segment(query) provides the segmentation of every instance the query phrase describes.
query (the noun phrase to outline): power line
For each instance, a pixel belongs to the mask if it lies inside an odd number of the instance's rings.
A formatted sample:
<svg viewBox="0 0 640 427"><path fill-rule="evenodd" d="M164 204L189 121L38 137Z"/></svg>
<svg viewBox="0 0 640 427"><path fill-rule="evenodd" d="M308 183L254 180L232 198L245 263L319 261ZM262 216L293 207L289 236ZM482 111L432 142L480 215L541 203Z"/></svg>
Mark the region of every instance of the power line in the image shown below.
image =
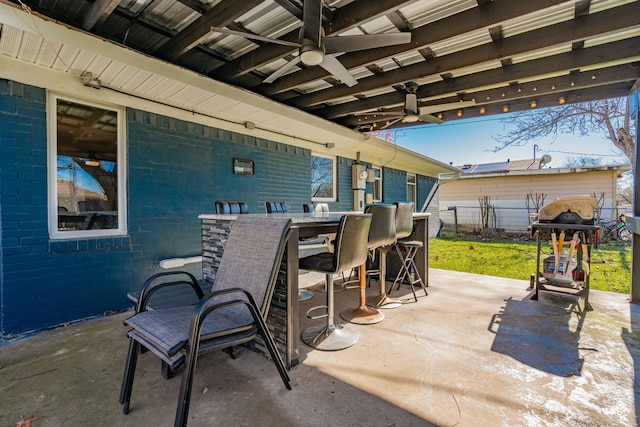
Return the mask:
<svg viewBox="0 0 640 427"><path fill-rule="evenodd" d="M573 155L590 156L597 157L595 156L604 157L622 157L625 155L621 154L599 154L589 153L575 152L571 152L556 150L545 150L546 152L553 153L568 154Z"/></svg>

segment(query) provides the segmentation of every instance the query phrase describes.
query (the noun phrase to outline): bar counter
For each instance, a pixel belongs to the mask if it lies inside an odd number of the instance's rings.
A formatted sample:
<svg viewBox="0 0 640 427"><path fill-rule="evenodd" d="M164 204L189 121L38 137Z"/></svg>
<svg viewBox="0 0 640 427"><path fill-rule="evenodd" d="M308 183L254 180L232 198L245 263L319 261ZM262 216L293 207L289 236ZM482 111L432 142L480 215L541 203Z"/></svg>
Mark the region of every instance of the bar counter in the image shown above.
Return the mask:
<svg viewBox="0 0 640 427"><path fill-rule="evenodd" d="M267 319L267 323L288 368L295 366L299 361L299 318L298 295L298 272L299 240L305 238L335 232L341 216L360 212L324 212L320 213L287 213L265 214L246 214L255 217L285 217L292 220L292 233L287 244ZM210 282L214 280L231 226L238 215L218 214L201 214L202 246L202 261L203 279ZM430 213L414 213L414 232L410 238L424 242L424 246L416 255L416 267L428 287L428 220ZM263 353L267 354L266 348Z"/></svg>

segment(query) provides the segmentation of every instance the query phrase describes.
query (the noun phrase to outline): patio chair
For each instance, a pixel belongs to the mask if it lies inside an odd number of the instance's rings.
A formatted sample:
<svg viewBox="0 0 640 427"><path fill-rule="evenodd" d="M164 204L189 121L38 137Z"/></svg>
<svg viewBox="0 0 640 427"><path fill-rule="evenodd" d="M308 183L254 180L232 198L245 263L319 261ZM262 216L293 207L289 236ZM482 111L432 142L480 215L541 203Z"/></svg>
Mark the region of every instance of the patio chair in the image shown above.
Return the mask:
<svg viewBox="0 0 640 427"><path fill-rule="evenodd" d="M187 422L191 392L197 357L203 353L248 342L261 335L286 388L291 389L289 376L265 321L287 241L290 235L290 220L283 218L253 218L240 215L232 227L216 275L211 294L201 296L198 304L155 310L146 310L146 303L155 291L167 285L163 284L151 285L141 290L136 314L123 322L132 328L126 333L130 340L128 353L120 396L123 412L128 414L137 359L141 347L150 350L174 371L184 364L175 421L175 426L186 426Z"/></svg>

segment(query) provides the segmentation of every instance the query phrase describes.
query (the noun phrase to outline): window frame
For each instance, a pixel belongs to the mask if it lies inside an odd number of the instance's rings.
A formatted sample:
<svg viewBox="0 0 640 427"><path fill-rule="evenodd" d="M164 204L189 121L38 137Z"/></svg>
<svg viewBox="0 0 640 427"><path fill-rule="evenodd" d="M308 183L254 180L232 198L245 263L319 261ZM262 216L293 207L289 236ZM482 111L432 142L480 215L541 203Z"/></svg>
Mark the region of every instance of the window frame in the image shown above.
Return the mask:
<svg viewBox="0 0 640 427"><path fill-rule="evenodd" d="M383 179L383 172L381 167L372 166L371 168L374 172L374 180L372 183L372 189L373 201L379 203L383 201L383 193L382 189ZM375 173L379 170L379 174Z"/></svg>
<svg viewBox="0 0 640 427"><path fill-rule="evenodd" d="M53 240L66 240L84 238L122 236L127 234L127 220L126 153L126 114L125 107L111 104L102 103L48 91L47 96L47 127L48 141L47 145L48 161L47 185L48 189L48 218L49 238ZM57 149L58 145L57 136L57 107L58 99L97 108L113 111L117 114L117 159L116 163L117 175L118 223L118 227L110 229L80 230L58 230L58 194L57 171L58 167L57 158Z"/></svg>
<svg viewBox="0 0 640 427"><path fill-rule="evenodd" d="M337 160L336 156L326 155L327 154L316 153L312 152L311 154L313 163L313 157L318 157L330 159L332 162L332 197L314 197L311 193L311 202L333 202L337 201ZM312 194L313 192L313 186L312 189ZM310 183L313 184L313 182Z"/></svg>
<svg viewBox="0 0 640 427"><path fill-rule="evenodd" d="M406 174L407 194L407 201L415 203L414 204L414 211L416 210L417 196L417 175L415 174L408 173ZM413 182L409 182L411 177L413 178ZM412 197L410 197L410 192L412 193Z"/></svg>

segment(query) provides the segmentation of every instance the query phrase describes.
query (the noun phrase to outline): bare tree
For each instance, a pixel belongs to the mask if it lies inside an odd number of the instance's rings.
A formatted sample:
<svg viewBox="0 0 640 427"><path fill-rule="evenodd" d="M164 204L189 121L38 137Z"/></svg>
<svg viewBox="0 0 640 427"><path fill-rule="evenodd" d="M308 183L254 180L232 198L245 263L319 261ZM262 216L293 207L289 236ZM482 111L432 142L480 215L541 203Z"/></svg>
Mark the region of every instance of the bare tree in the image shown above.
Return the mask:
<svg viewBox="0 0 640 427"><path fill-rule="evenodd" d="M628 98L615 98L606 100L572 104L566 104L561 106L542 109L533 109L517 113L502 122L514 125L516 129L494 137L501 145L494 148L494 153L511 145L520 146L551 135L555 138L560 134L570 134L587 135L600 132L633 163L635 148L634 136L635 130L630 117Z"/></svg>
<svg viewBox="0 0 640 427"><path fill-rule="evenodd" d="M571 168L572 167L578 167L599 166L602 162L602 158L582 155L583 156L571 157L567 158L563 166Z"/></svg>

